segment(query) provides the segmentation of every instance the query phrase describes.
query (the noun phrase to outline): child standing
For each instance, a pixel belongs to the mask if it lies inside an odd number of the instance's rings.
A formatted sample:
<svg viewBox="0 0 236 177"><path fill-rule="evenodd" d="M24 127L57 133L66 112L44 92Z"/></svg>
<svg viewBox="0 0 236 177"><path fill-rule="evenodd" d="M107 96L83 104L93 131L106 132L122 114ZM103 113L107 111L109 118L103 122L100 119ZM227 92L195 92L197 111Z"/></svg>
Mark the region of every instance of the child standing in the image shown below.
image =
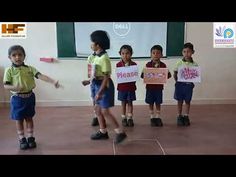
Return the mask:
<svg viewBox="0 0 236 177"><path fill-rule="evenodd" d="M194 61L193 60L192 56L194 53L194 49L193 44L189 43L185 43L182 51L183 57L183 59L177 62L175 67L174 70L174 78L176 82L175 85L174 100L175 98L178 102L178 108L177 125L180 126L188 126L190 125L189 114L190 108L190 104L192 97L194 85L192 82L178 82L177 73L178 75L178 68L184 66L198 66L198 64ZM185 109L185 113L186 114L182 115L182 110L183 102L184 100L186 105Z"/></svg>
<svg viewBox="0 0 236 177"><path fill-rule="evenodd" d="M160 116L161 110L161 105L163 101L163 84L146 84L146 96L145 101L148 105L149 103L150 118L151 126L163 126L163 123ZM162 51L163 53L163 48L159 45L154 45L151 49L151 58L152 60L146 64L146 67L153 68L166 68L166 66L162 61L161 63L160 58L163 56ZM169 71L168 73L168 78L172 77L171 76L171 74ZM156 106L156 112L154 112L154 103ZM144 76L143 72L141 76L143 79L143 74Z"/></svg>
<svg viewBox="0 0 236 177"><path fill-rule="evenodd" d="M130 82L126 83L120 83L117 85L118 95L118 100L121 101L122 105L122 115L121 113L122 121L122 125L126 127L129 126L129 127L133 127L134 125L132 117L133 117L133 101L136 100L136 96L135 92L136 88L135 82ZM121 56L121 61L116 64L116 67L124 67L134 65L138 65L130 59L133 53L133 50L131 46L129 45L123 45L120 49L119 53ZM128 109L127 118L126 116L126 105L128 105Z"/></svg>
<svg viewBox="0 0 236 177"><path fill-rule="evenodd" d="M104 118L108 118L111 122L114 127L114 131L116 132L115 143L119 143L123 141L127 136L125 132L121 129L115 117L110 111L110 107L114 107L114 85L112 79L110 78L111 70L111 64L110 59L106 51L106 50L110 48L110 40L107 33L101 30L97 30L92 33L90 37L92 43L91 48L94 52L89 58L91 62L95 66L95 70L93 78L91 82L93 88L95 88L91 90L93 91L92 96L94 96L95 104L95 108L100 128L99 131L91 135L91 139L94 140L107 139L109 138L106 127L106 123Z"/></svg>
<svg viewBox="0 0 236 177"><path fill-rule="evenodd" d="M26 56L25 51L23 47L19 45L14 45L9 48L8 52L8 56L12 63L11 67L6 68L3 81L4 83L4 88L10 90L12 94L10 102L11 102L11 118L16 121L16 125L17 133L19 137L20 149L24 150L30 148L36 148L36 143L34 135L33 137L34 129L33 117L35 114L35 95L33 89L36 87L34 77L41 80L51 83L57 88L59 87L59 82L54 80L49 77L38 72L35 68L31 66L25 65L24 61ZM24 127L24 120L26 124L27 134L28 135L27 139L25 138Z"/></svg>

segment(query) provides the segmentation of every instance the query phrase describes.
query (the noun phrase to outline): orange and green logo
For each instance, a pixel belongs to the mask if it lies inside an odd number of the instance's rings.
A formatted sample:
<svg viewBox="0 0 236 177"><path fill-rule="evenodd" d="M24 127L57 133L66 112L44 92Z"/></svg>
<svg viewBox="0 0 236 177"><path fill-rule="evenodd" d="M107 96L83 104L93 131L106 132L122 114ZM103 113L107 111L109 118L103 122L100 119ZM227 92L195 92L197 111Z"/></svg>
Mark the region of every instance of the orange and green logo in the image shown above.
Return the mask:
<svg viewBox="0 0 236 177"><path fill-rule="evenodd" d="M0 38L26 38L26 23L17 23L13 22L11 23L0 23L0 29L1 35L0 33Z"/></svg>

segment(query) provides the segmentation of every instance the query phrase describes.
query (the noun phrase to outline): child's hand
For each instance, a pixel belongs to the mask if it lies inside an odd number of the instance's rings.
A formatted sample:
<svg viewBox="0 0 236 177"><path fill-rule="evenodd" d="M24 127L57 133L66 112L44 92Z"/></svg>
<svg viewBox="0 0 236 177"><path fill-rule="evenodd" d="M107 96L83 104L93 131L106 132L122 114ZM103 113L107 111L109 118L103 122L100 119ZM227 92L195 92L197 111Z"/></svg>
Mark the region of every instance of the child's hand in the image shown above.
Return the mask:
<svg viewBox="0 0 236 177"><path fill-rule="evenodd" d="M56 81L54 84L55 88L59 88L61 85L60 86L59 81Z"/></svg>
<svg viewBox="0 0 236 177"><path fill-rule="evenodd" d="M90 84L90 81L89 80L85 80L81 82L83 83L82 84L85 86Z"/></svg>

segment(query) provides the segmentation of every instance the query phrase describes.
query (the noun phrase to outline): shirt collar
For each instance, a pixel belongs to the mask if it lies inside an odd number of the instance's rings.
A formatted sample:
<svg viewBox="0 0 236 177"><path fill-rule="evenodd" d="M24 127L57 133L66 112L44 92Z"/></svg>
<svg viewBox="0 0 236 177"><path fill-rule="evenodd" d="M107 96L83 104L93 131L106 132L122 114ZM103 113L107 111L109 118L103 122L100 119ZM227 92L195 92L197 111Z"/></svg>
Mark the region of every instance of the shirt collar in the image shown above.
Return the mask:
<svg viewBox="0 0 236 177"><path fill-rule="evenodd" d="M92 54L95 56L101 57L102 55L106 53L106 51L104 50L99 53L98 54L95 52Z"/></svg>
<svg viewBox="0 0 236 177"><path fill-rule="evenodd" d="M26 67L28 66L24 64L24 61L21 65L17 65L13 63L12 64L13 67L17 67L26 66Z"/></svg>
<svg viewBox="0 0 236 177"><path fill-rule="evenodd" d="M193 63L193 59L191 57L189 61L189 62ZM182 61L187 62L183 57Z"/></svg>

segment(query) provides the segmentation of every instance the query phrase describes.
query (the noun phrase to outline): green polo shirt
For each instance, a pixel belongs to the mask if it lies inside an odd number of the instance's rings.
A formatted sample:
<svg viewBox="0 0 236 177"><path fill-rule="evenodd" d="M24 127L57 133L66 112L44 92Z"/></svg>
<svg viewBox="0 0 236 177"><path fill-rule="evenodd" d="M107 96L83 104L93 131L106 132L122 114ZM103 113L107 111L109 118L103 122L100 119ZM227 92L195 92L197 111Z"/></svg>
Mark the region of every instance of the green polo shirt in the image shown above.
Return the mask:
<svg viewBox="0 0 236 177"><path fill-rule="evenodd" d="M184 66L191 67L195 66L199 66L198 65L196 62L192 60L189 62L183 59L178 61L177 62L174 68L175 69L173 70L178 72L178 68Z"/></svg>
<svg viewBox="0 0 236 177"><path fill-rule="evenodd" d="M97 77L104 76L106 74L111 74L111 64L110 59L107 53L103 53L102 55L97 55L93 54L88 57L88 63L95 65L95 76Z"/></svg>
<svg viewBox="0 0 236 177"><path fill-rule="evenodd" d="M34 67L25 65L19 66L16 67L12 65L12 66L5 69L4 77L3 80L4 84L17 85L21 86L23 88L20 92L22 93L29 92L33 89L34 89L36 85L35 82L34 77L37 78L38 74L40 74ZM12 91L10 91L13 93L16 93Z"/></svg>

